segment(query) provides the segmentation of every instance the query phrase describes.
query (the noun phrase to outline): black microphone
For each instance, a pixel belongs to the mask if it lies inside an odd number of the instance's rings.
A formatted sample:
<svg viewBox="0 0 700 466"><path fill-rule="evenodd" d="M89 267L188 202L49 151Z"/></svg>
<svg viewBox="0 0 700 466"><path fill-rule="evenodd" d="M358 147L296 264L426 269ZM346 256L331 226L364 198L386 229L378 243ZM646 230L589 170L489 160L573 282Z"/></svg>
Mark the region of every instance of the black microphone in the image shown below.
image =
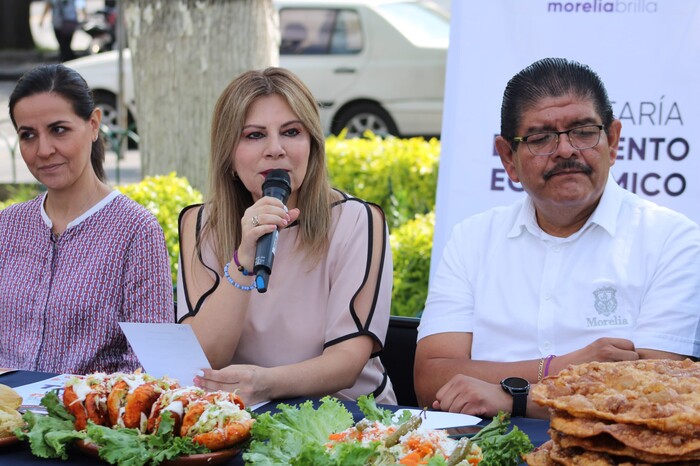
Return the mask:
<svg viewBox="0 0 700 466"><path fill-rule="evenodd" d="M258 292L263 293L267 291L269 277L272 272L272 267L279 234L278 228L274 231L263 235L258 241L256 249L253 272L256 274L255 281ZM291 192L291 184L289 175L285 170L279 169L274 169L268 173L262 185L263 196L270 196L279 199L285 204Z"/></svg>

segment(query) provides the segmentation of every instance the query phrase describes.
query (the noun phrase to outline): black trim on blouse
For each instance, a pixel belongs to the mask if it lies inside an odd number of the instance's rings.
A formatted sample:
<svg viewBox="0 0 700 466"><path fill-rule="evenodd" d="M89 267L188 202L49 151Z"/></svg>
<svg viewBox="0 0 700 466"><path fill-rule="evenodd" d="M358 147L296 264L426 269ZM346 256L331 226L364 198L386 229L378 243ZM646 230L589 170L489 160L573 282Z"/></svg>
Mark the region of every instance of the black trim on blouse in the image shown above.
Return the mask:
<svg viewBox="0 0 700 466"><path fill-rule="evenodd" d="M379 346L379 350L371 354L370 358L378 357L382 353L384 345L382 341L373 333L368 330L370 326L375 312L381 285L381 281L386 253L386 242L385 216L383 211L379 205L357 198L351 197L342 192L338 191L343 197L342 200L334 202L333 206L339 205L351 201L359 202L364 206L368 217L368 243L365 273L362 282L351 299L349 305L349 310L359 332L348 334L325 343L323 348L326 348L358 336L368 336ZM370 206L375 206L385 221L382 225L382 235L383 239L381 247L382 249L377 279L372 302L367 318L366 323L363 325L359 318L354 306L356 298L367 283L372 258L372 254L374 246L373 242L374 220L371 208Z"/></svg>
<svg viewBox="0 0 700 466"><path fill-rule="evenodd" d="M383 372L383 377L382 381L378 387L372 393L372 394L376 400L382 393L386 387L388 380L388 375L385 369Z"/></svg>
<svg viewBox="0 0 700 466"><path fill-rule="evenodd" d="M201 253L200 242L200 234L202 223L202 219L204 208L204 204L197 204L188 206L182 210L178 219L181 240L182 236L181 228L181 220L184 213L192 208L200 207L197 213L195 232L195 248L200 263L214 274L215 278L215 283L210 289L203 293L197 302L194 308L192 308L186 283L186 275L183 269L181 273L187 310L188 308L188 313L181 318L177 323L181 323L185 318L195 316L198 312L207 297L217 289L221 281L219 273L204 263ZM182 251L182 244L180 240L180 251Z"/></svg>

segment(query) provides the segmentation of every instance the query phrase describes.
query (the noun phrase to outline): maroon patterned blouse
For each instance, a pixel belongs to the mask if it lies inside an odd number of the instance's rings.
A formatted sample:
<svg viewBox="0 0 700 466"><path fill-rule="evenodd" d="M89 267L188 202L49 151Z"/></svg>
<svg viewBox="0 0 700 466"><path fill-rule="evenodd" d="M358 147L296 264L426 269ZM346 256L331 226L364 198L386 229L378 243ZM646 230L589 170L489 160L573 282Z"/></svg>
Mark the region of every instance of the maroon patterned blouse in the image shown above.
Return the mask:
<svg viewBox="0 0 700 466"><path fill-rule="evenodd" d="M69 225L65 232L58 237L52 234L50 221L43 208L44 194L28 202L10 206L0 212L0 367L48 372L82 374L98 371L129 371L138 367L138 360L129 347L117 322L174 322L173 292L167 251L162 230L153 215L137 203L115 191Z"/></svg>

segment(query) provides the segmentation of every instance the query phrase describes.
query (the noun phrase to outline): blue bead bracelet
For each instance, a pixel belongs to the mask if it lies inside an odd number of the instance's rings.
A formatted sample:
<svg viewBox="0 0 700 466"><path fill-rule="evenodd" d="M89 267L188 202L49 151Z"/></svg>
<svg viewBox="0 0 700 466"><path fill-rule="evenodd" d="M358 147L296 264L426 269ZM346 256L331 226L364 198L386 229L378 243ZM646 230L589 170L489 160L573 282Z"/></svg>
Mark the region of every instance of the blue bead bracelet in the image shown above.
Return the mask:
<svg viewBox="0 0 700 466"><path fill-rule="evenodd" d="M224 275L230 284L241 290L246 291L250 291L257 288L255 281L250 285L243 285L238 283L230 276L229 272L230 262L227 262L224 267ZM243 274L246 275L248 274Z"/></svg>

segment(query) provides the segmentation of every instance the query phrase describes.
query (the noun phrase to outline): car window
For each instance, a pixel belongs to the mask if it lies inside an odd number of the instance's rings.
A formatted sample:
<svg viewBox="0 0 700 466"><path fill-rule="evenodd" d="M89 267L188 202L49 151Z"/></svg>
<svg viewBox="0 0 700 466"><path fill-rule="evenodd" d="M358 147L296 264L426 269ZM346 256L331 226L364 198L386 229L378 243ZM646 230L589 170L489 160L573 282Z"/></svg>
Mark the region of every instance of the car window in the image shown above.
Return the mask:
<svg viewBox="0 0 700 466"><path fill-rule="evenodd" d="M380 4L375 8L408 39L418 47L447 47L449 42L449 17L420 3L410 3L392 3Z"/></svg>
<svg viewBox="0 0 700 466"><path fill-rule="evenodd" d="M348 9L310 9L284 8L279 11L281 35L280 55L342 54L352 54L359 53L363 48L362 33L359 15L356 11Z"/></svg>

